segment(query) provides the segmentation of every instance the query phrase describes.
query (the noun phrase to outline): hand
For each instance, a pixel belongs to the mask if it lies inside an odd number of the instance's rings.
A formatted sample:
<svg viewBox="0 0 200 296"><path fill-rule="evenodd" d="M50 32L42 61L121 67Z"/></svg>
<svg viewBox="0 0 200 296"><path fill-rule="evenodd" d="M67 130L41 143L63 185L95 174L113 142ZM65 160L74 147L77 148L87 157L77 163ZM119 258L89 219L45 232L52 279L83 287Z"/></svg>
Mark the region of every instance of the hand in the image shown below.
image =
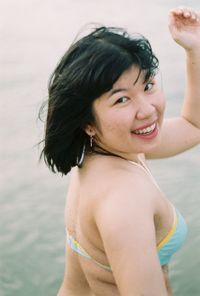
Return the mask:
<svg viewBox="0 0 200 296"><path fill-rule="evenodd" d="M181 46L186 50L188 51L197 49L200 50L200 12L194 11L193 9L187 8L175 8L170 11L169 18L169 29L173 39Z"/></svg>

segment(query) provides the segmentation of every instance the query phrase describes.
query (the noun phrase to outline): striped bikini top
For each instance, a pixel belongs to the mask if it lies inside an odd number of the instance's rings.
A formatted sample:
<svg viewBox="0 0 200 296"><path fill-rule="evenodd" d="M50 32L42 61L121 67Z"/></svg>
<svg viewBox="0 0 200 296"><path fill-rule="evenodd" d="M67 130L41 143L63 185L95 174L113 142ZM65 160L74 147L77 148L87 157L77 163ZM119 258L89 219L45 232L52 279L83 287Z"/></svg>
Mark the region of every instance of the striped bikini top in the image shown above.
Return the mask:
<svg viewBox="0 0 200 296"><path fill-rule="evenodd" d="M184 219L179 211L172 205L174 216L173 225L168 233L157 246L157 252L161 266L168 264L173 254L179 250L183 244L185 240L187 233L187 226ZM75 252L80 255L92 261L101 268L107 271L112 272L111 267L103 264L99 262L92 257L88 253L70 233L67 231L67 243L71 248ZM159 188L152 175L150 171L140 159L141 164L129 160L129 162L143 169L151 178L155 185Z"/></svg>

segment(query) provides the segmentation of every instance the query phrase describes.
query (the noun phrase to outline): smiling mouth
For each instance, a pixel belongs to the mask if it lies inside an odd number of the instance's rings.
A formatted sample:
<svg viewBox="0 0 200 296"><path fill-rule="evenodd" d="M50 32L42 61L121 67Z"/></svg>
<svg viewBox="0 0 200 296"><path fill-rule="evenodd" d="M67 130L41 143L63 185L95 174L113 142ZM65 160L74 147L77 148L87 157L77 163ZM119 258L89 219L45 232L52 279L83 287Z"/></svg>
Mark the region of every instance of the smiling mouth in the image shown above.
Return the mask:
<svg viewBox="0 0 200 296"><path fill-rule="evenodd" d="M154 132L155 128L156 130L157 125L158 124L154 123L153 124L149 126L142 129L138 129L133 131L132 133L136 134L137 135L149 135Z"/></svg>

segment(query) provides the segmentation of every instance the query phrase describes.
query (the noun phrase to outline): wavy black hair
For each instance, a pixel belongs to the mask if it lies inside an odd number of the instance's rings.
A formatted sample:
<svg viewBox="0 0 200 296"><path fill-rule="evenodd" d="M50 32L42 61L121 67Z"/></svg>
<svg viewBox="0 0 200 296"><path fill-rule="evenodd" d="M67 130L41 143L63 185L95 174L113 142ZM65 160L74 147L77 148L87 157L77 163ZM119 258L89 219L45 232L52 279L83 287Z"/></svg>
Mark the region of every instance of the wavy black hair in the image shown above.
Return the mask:
<svg viewBox="0 0 200 296"><path fill-rule="evenodd" d="M138 34L131 36L123 29L110 27L98 27L89 34L72 44L68 50L64 55L50 78L48 90L49 95L48 100L48 111L46 121L44 145L40 158L43 156L46 163L53 172L60 172L65 175L70 171L72 167L79 165L84 148L87 154L90 150L89 137L83 129L89 124L95 124L95 118L92 107L94 100L106 92L112 89L113 84L115 83L125 70L129 69L132 65L136 65L141 71L145 71L145 81L154 76L159 64L158 60L153 53L149 41L144 37Z"/></svg>

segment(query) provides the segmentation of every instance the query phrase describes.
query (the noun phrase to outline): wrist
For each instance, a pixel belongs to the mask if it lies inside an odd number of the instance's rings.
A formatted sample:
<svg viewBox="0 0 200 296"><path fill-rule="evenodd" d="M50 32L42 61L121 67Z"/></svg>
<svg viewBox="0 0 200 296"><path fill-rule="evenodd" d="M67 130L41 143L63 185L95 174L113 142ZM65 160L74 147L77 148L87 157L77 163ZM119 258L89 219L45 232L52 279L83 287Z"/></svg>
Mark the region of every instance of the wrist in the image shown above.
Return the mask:
<svg viewBox="0 0 200 296"><path fill-rule="evenodd" d="M186 55L191 56L200 56L200 45L195 47L189 48L185 48Z"/></svg>
<svg viewBox="0 0 200 296"><path fill-rule="evenodd" d="M186 54L187 61L188 60L192 60L196 62L199 61L200 63L200 47L198 48L194 48L185 50Z"/></svg>

